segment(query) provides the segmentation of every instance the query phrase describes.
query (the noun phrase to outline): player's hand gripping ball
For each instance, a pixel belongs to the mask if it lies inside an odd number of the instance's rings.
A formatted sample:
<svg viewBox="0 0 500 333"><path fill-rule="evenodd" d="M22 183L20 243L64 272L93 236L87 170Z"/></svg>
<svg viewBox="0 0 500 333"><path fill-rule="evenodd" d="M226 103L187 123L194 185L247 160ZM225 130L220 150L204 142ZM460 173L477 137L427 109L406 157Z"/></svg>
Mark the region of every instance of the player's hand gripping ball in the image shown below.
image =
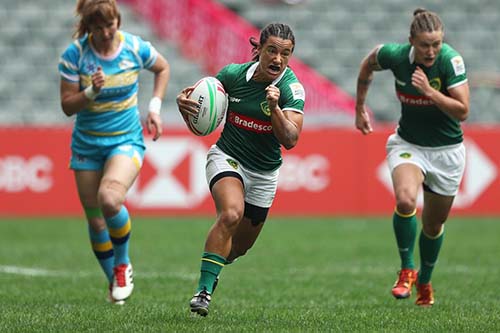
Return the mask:
<svg viewBox="0 0 500 333"><path fill-rule="evenodd" d="M193 100L198 102L198 115L189 115L187 121L188 128L195 134L199 136L205 136L213 132L220 124L226 113L228 105L228 97L221 82L214 77L204 77L197 82L194 86L194 89L188 97Z"/></svg>

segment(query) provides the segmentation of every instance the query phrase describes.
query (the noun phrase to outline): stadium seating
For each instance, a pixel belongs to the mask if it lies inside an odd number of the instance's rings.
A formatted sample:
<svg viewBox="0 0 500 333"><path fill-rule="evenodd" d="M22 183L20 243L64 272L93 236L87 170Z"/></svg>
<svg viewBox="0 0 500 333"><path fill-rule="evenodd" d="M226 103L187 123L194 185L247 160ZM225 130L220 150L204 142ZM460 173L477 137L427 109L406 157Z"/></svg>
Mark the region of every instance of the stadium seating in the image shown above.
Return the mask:
<svg viewBox="0 0 500 333"><path fill-rule="evenodd" d="M75 1L53 0L30 0L18 1L0 0L0 39L2 43L0 50L0 125L40 124L44 125L72 123L73 118L67 118L60 109L58 63L60 55L72 40L72 35L76 21L74 14ZM204 75L197 64L186 60L178 54L174 45L163 40L158 40L145 22L139 19L123 4L120 8L122 15L122 28L152 42L156 47L168 60L171 66L171 78L162 114L164 121L175 126L184 124L175 106L175 97L182 88L195 82ZM143 71L140 79L141 85L139 95L140 110L145 111L151 96L153 82L151 72Z"/></svg>
<svg viewBox="0 0 500 333"><path fill-rule="evenodd" d="M278 21L288 23L294 30L297 42L296 56L340 86L350 94L354 95L359 64L364 56L377 44L391 42L403 42L407 40L412 13L416 6L421 6L437 12L443 19L445 26L445 39L463 55L467 67L471 89L471 114L468 122L483 122L500 121L500 115L495 106L500 104L500 33L498 26L500 19L500 3L496 0L482 0L480 4L465 0L459 0L452 3L432 0L422 1L417 4L413 1L405 0L381 0L377 1L355 0L332 1L328 0L305 0L295 6L288 5L283 1L273 1L267 0L251 1L219 0L260 28L270 22ZM395 97L392 75L386 71L377 74L368 97L368 104L373 109L378 120L395 121L399 116L399 104Z"/></svg>
<svg viewBox="0 0 500 333"><path fill-rule="evenodd" d="M333 1L325 0L304 0L296 5L288 5L283 1L259 0L253 1L219 0L260 29L268 22L281 21L290 24L295 31L297 42L296 56L323 75L337 84L351 95L355 95L355 84L359 64L365 54L378 43L393 42L404 42L407 37L412 12L416 5L412 0L382 0L378 1L350 0ZM20 1L0 0L0 41L0 124L64 124L73 121L63 115L59 103L59 76L57 70L59 55L70 42L75 20L73 15L75 2L62 0L26 0ZM454 1L453 5L434 0L427 0L419 4L438 12L445 22L446 38L465 58L471 86L471 115L468 122L483 122L500 121L500 113L495 109L500 103L500 32L497 27L500 17L500 3L496 0L482 0L481 5L465 0ZM182 123L175 106L175 96L181 88L194 82L205 75L197 64L183 58L172 42L156 39L147 22L142 21L125 5L121 5L123 20L122 28L152 41L159 51L167 57L172 67L172 74L163 113L166 122L175 126ZM390 72L377 73L368 98L368 103L379 121L395 121L399 116L399 106L394 94L393 81ZM143 72L139 99L141 110L145 109L151 94L152 84L151 74ZM309 124L318 123L310 120Z"/></svg>

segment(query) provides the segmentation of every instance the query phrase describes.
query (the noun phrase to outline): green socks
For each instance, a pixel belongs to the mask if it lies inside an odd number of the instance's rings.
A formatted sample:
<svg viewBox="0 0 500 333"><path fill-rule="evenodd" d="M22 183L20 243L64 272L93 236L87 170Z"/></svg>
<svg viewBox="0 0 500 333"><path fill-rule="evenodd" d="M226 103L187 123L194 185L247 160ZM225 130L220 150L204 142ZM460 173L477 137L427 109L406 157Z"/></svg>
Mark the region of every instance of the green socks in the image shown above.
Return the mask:
<svg viewBox="0 0 500 333"><path fill-rule="evenodd" d="M399 252L401 260L401 268L406 268L415 269L414 254L413 256L415 244L417 227L416 210L411 214L404 215L397 212L396 210L393 216L393 226L395 234Z"/></svg>
<svg viewBox="0 0 500 333"><path fill-rule="evenodd" d="M213 291L213 286L216 279L220 273L226 262L226 258L214 253L204 252L202 257L201 268L201 273L198 287L196 293L204 290L211 294Z"/></svg>
<svg viewBox="0 0 500 333"><path fill-rule="evenodd" d="M421 262L420 269L418 277L418 282L421 284L426 284L430 282L433 269L436 262L443 242L444 236L444 227L443 225L441 232L436 236L432 238L428 236L422 231L420 235L419 242L420 254Z"/></svg>

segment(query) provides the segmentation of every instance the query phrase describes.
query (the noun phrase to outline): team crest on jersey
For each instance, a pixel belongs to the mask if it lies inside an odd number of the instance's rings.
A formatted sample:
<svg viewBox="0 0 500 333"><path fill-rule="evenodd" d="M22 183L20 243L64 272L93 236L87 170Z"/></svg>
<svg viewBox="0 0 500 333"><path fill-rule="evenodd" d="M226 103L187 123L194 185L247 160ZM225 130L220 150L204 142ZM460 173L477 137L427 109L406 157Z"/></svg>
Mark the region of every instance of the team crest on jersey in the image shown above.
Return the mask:
<svg viewBox="0 0 500 333"><path fill-rule="evenodd" d="M88 73L93 73L97 70L97 66L93 63L90 63L86 65L86 69Z"/></svg>
<svg viewBox="0 0 500 333"><path fill-rule="evenodd" d="M235 161L231 159L226 159L227 163L236 170L238 169L238 163Z"/></svg>
<svg viewBox="0 0 500 333"><path fill-rule="evenodd" d="M401 153L399 156L402 158L406 159L410 159L412 157L411 153L405 152Z"/></svg>
<svg viewBox="0 0 500 333"><path fill-rule="evenodd" d="M440 91L441 87L441 79L439 78L434 78L429 81L430 86L436 90Z"/></svg>
<svg viewBox="0 0 500 333"><path fill-rule="evenodd" d="M261 110L266 116L270 116L271 115L271 111L270 111L267 101L263 101L265 102L261 102L260 106L261 108Z"/></svg>

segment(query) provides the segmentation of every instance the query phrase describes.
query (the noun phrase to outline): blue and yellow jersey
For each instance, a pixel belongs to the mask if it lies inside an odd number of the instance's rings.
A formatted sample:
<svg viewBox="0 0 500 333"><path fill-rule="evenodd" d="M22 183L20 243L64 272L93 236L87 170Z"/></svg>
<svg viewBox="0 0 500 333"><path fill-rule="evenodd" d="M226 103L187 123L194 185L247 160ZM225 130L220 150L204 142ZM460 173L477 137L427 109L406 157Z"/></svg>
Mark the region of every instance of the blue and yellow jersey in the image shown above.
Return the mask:
<svg viewBox="0 0 500 333"><path fill-rule="evenodd" d="M92 35L87 35L80 39L74 41L62 54L59 64L59 71L63 80L79 84L82 91L91 84L91 76L100 66L106 76L105 85L96 99L88 104L87 108L79 112L76 117L75 129L84 133L99 136L113 136L136 131L142 131L138 107L138 91L139 73L141 69L151 67L156 61L158 54L155 48L148 42L143 40L139 37L123 31L118 31L121 41L119 48L115 54L109 57L103 57L94 50L90 42Z"/></svg>

